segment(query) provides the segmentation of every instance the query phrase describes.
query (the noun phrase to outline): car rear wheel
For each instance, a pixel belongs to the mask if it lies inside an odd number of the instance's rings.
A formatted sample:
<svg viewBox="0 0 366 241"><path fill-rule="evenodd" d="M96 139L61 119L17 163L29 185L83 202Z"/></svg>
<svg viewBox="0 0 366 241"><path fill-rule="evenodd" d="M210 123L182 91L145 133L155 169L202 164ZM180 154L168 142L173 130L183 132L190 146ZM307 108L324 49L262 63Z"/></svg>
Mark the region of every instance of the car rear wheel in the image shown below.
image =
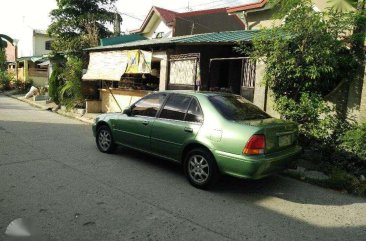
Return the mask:
<svg viewBox="0 0 366 241"><path fill-rule="evenodd" d="M115 151L116 147L115 143L114 143L111 131L109 127L102 125L104 126L99 127L97 132L96 141L97 146L100 151L104 153L112 153Z"/></svg>
<svg viewBox="0 0 366 241"><path fill-rule="evenodd" d="M198 148L192 150L187 153L184 164L185 173L187 178L192 185L198 188L202 189L206 189L210 187L217 182L219 176L219 172L214 158L209 151L202 148Z"/></svg>

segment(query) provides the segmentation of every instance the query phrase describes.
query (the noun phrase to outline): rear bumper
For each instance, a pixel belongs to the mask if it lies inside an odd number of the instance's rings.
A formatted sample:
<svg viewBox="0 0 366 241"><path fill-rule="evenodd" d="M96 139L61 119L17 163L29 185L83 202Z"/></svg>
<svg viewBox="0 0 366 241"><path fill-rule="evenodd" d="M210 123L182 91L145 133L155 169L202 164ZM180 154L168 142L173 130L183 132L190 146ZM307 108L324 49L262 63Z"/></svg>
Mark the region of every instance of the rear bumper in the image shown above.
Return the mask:
<svg viewBox="0 0 366 241"><path fill-rule="evenodd" d="M293 165L296 160L302 149L302 148L298 146L293 147L288 149L280 152L266 155L254 156L250 156L238 155L217 151L216 150L214 154L219 168L222 173L241 178L254 179L259 179L271 175L278 173L289 167Z"/></svg>

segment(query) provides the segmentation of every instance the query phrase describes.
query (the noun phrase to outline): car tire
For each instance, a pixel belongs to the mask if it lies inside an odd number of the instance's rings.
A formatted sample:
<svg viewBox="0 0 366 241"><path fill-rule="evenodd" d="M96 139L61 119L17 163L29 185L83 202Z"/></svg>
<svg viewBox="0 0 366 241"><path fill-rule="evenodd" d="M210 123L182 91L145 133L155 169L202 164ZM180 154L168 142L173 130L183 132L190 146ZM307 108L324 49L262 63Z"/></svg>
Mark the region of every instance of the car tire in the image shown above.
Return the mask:
<svg viewBox="0 0 366 241"><path fill-rule="evenodd" d="M211 153L207 150L203 148L195 148L187 153L184 162L184 168L185 174L190 183L195 187L201 189L207 189L212 187L218 180L220 176L219 170L216 163L215 159Z"/></svg>
<svg viewBox="0 0 366 241"><path fill-rule="evenodd" d="M114 152L116 148L116 144L114 142L113 138L112 133L109 127L105 125L102 125L97 129L96 142L98 148L101 152L106 153L112 153Z"/></svg>

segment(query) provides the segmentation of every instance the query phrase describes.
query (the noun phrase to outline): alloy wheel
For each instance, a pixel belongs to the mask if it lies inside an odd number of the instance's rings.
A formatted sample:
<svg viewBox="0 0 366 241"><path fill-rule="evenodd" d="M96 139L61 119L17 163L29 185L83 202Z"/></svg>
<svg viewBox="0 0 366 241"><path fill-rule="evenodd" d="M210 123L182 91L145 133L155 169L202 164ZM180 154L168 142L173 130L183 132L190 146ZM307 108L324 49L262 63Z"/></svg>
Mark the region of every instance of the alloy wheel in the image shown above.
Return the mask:
<svg viewBox="0 0 366 241"><path fill-rule="evenodd" d="M196 182L200 184L205 183L209 177L209 171L210 171L208 162L207 161L203 156L199 155L194 155L190 157L188 167L188 173L191 178Z"/></svg>
<svg viewBox="0 0 366 241"><path fill-rule="evenodd" d="M112 138L110 132L106 130L101 130L99 133L98 140L99 144L103 151L108 151L112 143Z"/></svg>

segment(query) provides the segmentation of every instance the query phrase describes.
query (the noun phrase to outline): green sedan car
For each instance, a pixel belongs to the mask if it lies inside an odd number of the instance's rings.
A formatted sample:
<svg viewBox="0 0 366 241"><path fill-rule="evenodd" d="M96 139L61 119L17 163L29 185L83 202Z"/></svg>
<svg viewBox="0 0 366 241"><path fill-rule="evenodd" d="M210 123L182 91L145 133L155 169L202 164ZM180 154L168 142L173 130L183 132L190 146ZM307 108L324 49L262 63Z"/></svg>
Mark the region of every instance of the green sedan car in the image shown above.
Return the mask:
<svg viewBox="0 0 366 241"><path fill-rule="evenodd" d="M301 149L297 144L297 138L298 126L291 122L273 118L242 97L236 95L221 93L185 91L168 91L164 92L157 92L146 96L121 113L111 113L99 115L93 126L93 131L98 149L105 153L112 153L118 145L130 148L183 164L185 174L192 185L199 188L207 188L216 182L221 174L225 174L240 178L253 179L259 179L279 172L293 164Z"/></svg>

